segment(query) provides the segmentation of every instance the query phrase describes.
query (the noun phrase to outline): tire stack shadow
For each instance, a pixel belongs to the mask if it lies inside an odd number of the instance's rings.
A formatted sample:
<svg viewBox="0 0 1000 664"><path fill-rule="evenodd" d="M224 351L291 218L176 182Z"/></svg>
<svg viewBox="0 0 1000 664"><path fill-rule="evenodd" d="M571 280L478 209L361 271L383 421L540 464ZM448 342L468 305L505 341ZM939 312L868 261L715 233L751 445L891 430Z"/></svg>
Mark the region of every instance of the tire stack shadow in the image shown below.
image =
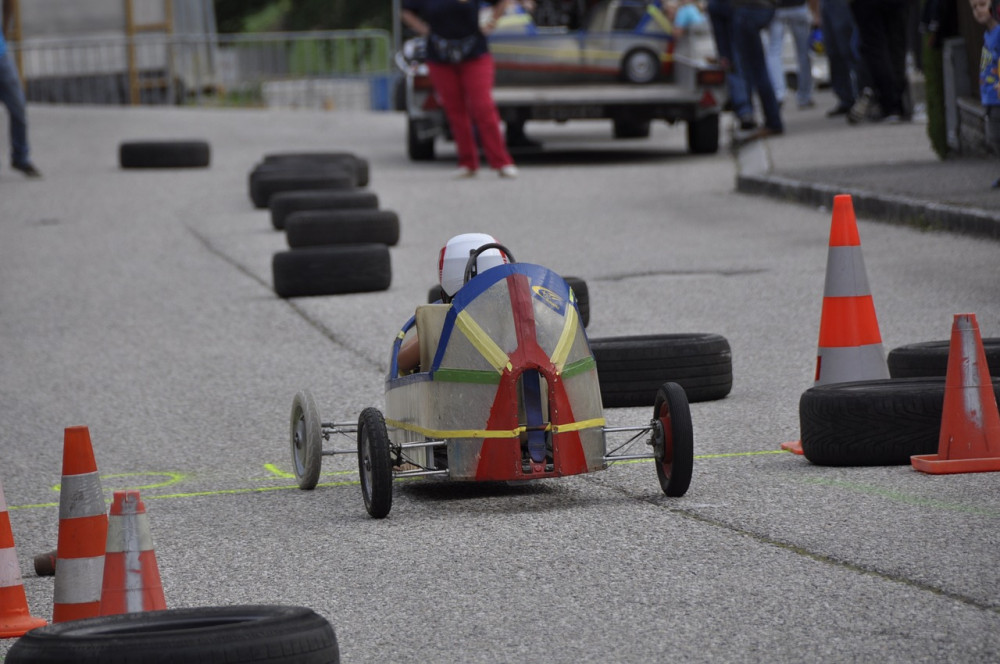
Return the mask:
<svg viewBox="0 0 1000 664"><path fill-rule="evenodd" d="M290 249L275 253L271 261L274 292L283 298L379 291L388 289L391 283L391 263L388 247L398 244L400 229L398 215L392 211L380 209L377 195L369 190L370 168L367 160L349 152L288 152L269 154L251 170L248 180L250 198L256 208L269 210L273 229L284 232Z"/></svg>

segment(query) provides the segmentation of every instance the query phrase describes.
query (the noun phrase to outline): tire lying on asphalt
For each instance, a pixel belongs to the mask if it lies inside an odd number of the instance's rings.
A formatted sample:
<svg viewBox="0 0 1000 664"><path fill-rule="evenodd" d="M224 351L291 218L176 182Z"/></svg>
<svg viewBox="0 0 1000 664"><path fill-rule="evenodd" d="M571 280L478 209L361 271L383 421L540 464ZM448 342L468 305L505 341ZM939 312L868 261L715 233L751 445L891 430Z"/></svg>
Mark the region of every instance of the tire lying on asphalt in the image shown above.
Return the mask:
<svg viewBox="0 0 1000 664"><path fill-rule="evenodd" d="M356 245L335 245L294 249L274 254L272 261L272 270L274 289L277 295L283 298L388 290L391 282L391 264L388 246L384 244L360 244Z"/></svg>
<svg viewBox="0 0 1000 664"><path fill-rule="evenodd" d="M577 306L583 326L587 327L589 324L590 313L589 308L589 290L586 281L581 278L573 276L565 276L564 279L573 291L577 301Z"/></svg>
<svg viewBox="0 0 1000 664"><path fill-rule="evenodd" d="M306 607L260 605L187 608L122 614L57 623L32 630L16 641L9 651L6 660L7 664L54 664L58 662L137 664L156 662L163 664L185 664L195 662L328 664L340 662L339 650L334 629L326 619Z"/></svg>
<svg viewBox="0 0 1000 664"><path fill-rule="evenodd" d="M325 209L334 210L357 209L376 209L380 206L378 197L374 192L366 191L342 190L307 190L282 192L272 195L269 202L272 226L277 230L283 230L288 216L293 213L305 210L316 210Z"/></svg>
<svg viewBox="0 0 1000 664"><path fill-rule="evenodd" d="M658 388L665 382L676 382L684 389L689 402L695 402L720 399L728 395L732 387L732 362L730 345L723 336L706 333L688 333L596 338L590 340L590 346L596 361L603 405L609 407L653 406Z"/></svg>
<svg viewBox="0 0 1000 664"><path fill-rule="evenodd" d="M194 140L161 140L157 141L138 141L122 142L119 146L119 162L121 168L195 168L208 167L210 163L210 146L206 141Z"/></svg>
<svg viewBox="0 0 1000 664"><path fill-rule="evenodd" d="M396 213L388 210L359 209L355 210L306 210L293 213L287 218L285 231L289 247L295 248L328 245L347 244L378 243L394 247L398 242L400 234L400 223Z"/></svg>
<svg viewBox="0 0 1000 664"><path fill-rule="evenodd" d="M363 187L368 185L370 181L370 163L365 159L349 152L288 152L284 153L274 153L265 155L263 164L286 164L300 162L324 163L345 166L355 174L357 186Z"/></svg>
<svg viewBox="0 0 1000 664"><path fill-rule="evenodd" d="M814 464L828 466L909 465L911 456L937 453L942 419L945 385L945 378L901 378L835 383L808 388L801 396L799 406L801 441L804 456ZM993 385L995 394L1000 394L1000 379L995 379Z"/></svg>
<svg viewBox="0 0 1000 664"><path fill-rule="evenodd" d="M930 377L934 376L941 377L946 376L950 346L950 340L940 340L906 345L891 350L886 358L891 378ZM991 376L1000 376L1000 337L982 339L984 352Z"/></svg>
<svg viewBox="0 0 1000 664"><path fill-rule="evenodd" d="M268 208L272 195L286 191L315 190L349 190L355 188L355 176L346 169L337 165L326 165L316 166L293 164L286 166L278 165L260 165L251 172L249 178L249 191L251 200L256 208Z"/></svg>

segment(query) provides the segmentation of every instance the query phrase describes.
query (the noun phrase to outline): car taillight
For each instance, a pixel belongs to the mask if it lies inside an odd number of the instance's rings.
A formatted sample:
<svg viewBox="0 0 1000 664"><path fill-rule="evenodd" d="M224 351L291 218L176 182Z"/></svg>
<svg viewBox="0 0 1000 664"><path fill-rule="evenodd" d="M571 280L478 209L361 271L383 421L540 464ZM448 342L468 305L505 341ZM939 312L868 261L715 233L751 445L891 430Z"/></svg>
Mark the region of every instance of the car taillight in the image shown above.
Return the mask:
<svg viewBox="0 0 1000 664"><path fill-rule="evenodd" d="M725 72L721 69L713 69L711 70L699 70L697 74L697 82L699 86L721 86L725 84Z"/></svg>

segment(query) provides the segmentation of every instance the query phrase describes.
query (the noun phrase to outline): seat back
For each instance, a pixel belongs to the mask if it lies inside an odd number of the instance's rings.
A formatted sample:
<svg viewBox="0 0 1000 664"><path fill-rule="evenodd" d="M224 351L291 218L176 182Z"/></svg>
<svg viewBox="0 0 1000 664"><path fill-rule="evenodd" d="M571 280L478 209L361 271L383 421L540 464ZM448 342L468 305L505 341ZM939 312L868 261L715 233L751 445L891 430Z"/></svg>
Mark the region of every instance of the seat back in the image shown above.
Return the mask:
<svg viewBox="0 0 1000 664"><path fill-rule="evenodd" d="M446 316L451 306L450 304L426 304L417 306L415 314L415 324L418 337L420 353L420 371L429 371L431 367L443 329Z"/></svg>

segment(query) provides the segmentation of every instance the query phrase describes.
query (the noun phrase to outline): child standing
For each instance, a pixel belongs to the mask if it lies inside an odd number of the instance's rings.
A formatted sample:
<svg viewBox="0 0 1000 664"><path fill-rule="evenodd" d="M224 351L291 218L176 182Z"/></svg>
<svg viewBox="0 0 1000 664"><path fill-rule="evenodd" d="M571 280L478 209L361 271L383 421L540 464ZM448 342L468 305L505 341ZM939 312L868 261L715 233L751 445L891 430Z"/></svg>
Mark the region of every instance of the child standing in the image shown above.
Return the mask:
<svg viewBox="0 0 1000 664"><path fill-rule="evenodd" d="M1000 62L1000 25L997 20L997 0L969 0L975 20L986 28L983 48L981 54L979 79L981 102L986 112L985 133L986 141L993 153L1000 154L1000 74L997 67ZM992 183L993 188L1000 188L1000 177Z"/></svg>

